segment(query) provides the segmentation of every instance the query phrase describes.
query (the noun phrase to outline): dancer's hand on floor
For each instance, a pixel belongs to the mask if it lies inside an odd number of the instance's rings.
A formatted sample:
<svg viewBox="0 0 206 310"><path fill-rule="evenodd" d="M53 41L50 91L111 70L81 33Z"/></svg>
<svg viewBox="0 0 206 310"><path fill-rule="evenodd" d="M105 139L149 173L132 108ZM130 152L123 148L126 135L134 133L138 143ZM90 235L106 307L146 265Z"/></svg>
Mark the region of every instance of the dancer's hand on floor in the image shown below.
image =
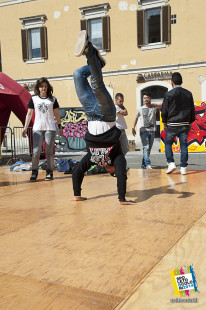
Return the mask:
<svg viewBox="0 0 206 310"><path fill-rule="evenodd" d="M124 201L120 201L120 204L123 205L132 205L136 204L135 201L130 201L126 200Z"/></svg>
<svg viewBox="0 0 206 310"><path fill-rule="evenodd" d="M75 201L83 201L88 199L86 197L76 196L70 200Z"/></svg>

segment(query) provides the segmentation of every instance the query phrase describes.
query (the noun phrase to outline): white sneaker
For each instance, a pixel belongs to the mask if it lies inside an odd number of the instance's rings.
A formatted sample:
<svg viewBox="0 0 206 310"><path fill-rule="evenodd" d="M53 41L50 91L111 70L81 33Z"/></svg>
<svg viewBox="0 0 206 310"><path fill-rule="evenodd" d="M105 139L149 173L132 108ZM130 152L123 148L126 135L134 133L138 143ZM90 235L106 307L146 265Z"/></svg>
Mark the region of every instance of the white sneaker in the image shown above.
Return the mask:
<svg viewBox="0 0 206 310"><path fill-rule="evenodd" d="M172 163L168 163L168 169L166 171L167 174L169 174L175 171L176 170L176 166L174 162L170 162Z"/></svg>
<svg viewBox="0 0 206 310"><path fill-rule="evenodd" d="M187 173L187 168L185 167L181 167L180 170L181 175L186 175Z"/></svg>
<svg viewBox="0 0 206 310"><path fill-rule="evenodd" d="M146 166L146 169L152 169L151 165L147 165L149 166Z"/></svg>
<svg viewBox="0 0 206 310"><path fill-rule="evenodd" d="M78 36L78 40L74 48L74 55L78 57L82 55L88 43L88 36L86 30L83 30L79 32Z"/></svg>

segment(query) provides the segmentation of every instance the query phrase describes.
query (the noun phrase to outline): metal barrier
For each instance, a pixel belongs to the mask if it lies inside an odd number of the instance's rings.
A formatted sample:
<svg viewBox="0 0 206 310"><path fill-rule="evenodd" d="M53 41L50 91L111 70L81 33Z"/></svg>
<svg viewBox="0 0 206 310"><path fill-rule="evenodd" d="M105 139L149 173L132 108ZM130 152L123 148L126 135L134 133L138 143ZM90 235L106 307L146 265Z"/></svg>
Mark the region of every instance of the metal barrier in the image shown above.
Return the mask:
<svg viewBox="0 0 206 310"><path fill-rule="evenodd" d="M33 138L32 127L29 127L27 131L27 136L25 139L22 135L23 131L23 127L13 127L13 131L10 127L0 127L0 165L3 165L13 163L13 161L21 160L26 161L31 161L32 157L33 145ZM41 160L46 158L45 144L45 140L42 145L42 149L40 155ZM4 135L3 141L1 141L1 137L3 137ZM54 147L54 151L55 153L55 149Z"/></svg>
<svg viewBox="0 0 206 310"><path fill-rule="evenodd" d="M28 127L27 133L27 137L26 138L22 137L23 129L25 128L21 127L14 127L13 130L14 150L14 154L15 160L20 159L24 161L31 161L32 154L33 148L33 136L32 127ZM42 145L42 149L40 154L40 158L45 158L46 153L45 150L45 140Z"/></svg>
<svg viewBox="0 0 206 310"><path fill-rule="evenodd" d="M15 160L20 159L26 161L27 161L31 160L32 148L32 141L33 143L32 136L32 129L30 126L27 131L27 136L26 138L22 137L23 129L23 127L14 127L13 130L14 149L14 156Z"/></svg>
<svg viewBox="0 0 206 310"><path fill-rule="evenodd" d="M5 126L1 126L0 129L0 164L8 164L12 162L14 158L14 153L13 138L12 129L9 127ZM1 140L3 136L4 136L3 141Z"/></svg>

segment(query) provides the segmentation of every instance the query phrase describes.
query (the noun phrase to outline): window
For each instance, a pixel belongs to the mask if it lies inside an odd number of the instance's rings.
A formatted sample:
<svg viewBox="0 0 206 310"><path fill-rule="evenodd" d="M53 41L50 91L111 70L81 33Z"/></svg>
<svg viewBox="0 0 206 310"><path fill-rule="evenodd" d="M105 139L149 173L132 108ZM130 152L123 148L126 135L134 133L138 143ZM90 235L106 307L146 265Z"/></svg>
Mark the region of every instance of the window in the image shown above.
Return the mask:
<svg viewBox="0 0 206 310"><path fill-rule="evenodd" d="M80 8L81 13L83 18L81 21L80 26L81 24L81 30L85 30L87 31L91 41L95 46L97 46L100 51L109 51L111 50L110 45L110 19L108 15L105 14L108 12L109 6L108 2L103 4Z"/></svg>
<svg viewBox="0 0 206 310"><path fill-rule="evenodd" d="M34 29L31 29L28 34L29 34L29 54L30 54L32 59L35 58L39 58L41 57L40 40L40 29L38 28Z"/></svg>
<svg viewBox="0 0 206 310"><path fill-rule="evenodd" d="M159 8L156 9L146 10L146 17L145 21L146 25L146 31L145 36L146 34L145 42L146 44L153 43L161 42L161 9Z"/></svg>
<svg viewBox="0 0 206 310"><path fill-rule="evenodd" d="M176 24L177 22L177 15L175 14L173 15L171 15L171 24Z"/></svg>
<svg viewBox="0 0 206 310"><path fill-rule="evenodd" d="M137 11L137 43L138 47L150 46L151 44L152 48L155 44L171 44L171 8L169 5L165 5L165 6L146 9Z"/></svg>
<svg viewBox="0 0 206 310"><path fill-rule="evenodd" d="M44 25L45 21L45 15L42 15L38 16L24 18L20 18L21 21L24 28L24 29L21 30L22 42L22 53L23 61L28 62L38 62L43 61L48 58L47 43L47 29Z"/></svg>
<svg viewBox="0 0 206 310"><path fill-rule="evenodd" d="M101 18L97 18L99 19L92 19L88 21L88 33L91 41L94 45L98 47L98 49L102 50L102 22Z"/></svg>

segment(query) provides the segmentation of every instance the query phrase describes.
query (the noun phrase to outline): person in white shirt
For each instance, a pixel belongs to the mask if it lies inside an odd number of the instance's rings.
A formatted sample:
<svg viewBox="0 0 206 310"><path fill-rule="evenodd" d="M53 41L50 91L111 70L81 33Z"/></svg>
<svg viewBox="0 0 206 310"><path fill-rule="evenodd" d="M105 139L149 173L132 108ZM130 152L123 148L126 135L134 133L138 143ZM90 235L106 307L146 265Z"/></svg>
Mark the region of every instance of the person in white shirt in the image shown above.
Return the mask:
<svg viewBox="0 0 206 310"><path fill-rule="evenodd" d="M161 109L162 105L162 102L153 104L151 102L151 96L150 92L146 91L143 94L143 101L144 105L140 107L137 111L134 122L132 130L133 137L137 134L135 129L138 119L140 120L140 136L143 147L143 151L142 168L145 169L152 169L151 164L150 158L150 154L153 144L155 135L156 125L156 109Z"/></svg>
<svg viewBox="0 0 206 310"><path fill-rule="evenodd" d="M30 180L32 182L36 181L38 175L39 161L43 140L45 139L45 143L47 159L47 163L46 176L45 180L53 180L54 160L53 148L56 135L56 128L55 124L54 117L55 116L58 126L60 135L62 135L62 132L60 116L58 111L59 105L56 98L52 94L54 89L46 78L43 77L37 80L34 90L35 95L30 100L28 104L28 111L26 117L24 128L22 135L25 138L27 134L27 130L31 120L34 109L35 111L35 119L33 127L33 144L32 167L32 174Z"/></svg>
<svg viewBox="0 0 206 310"><path fill-rule="evenodd" d="M116 126L121 130L120 143L124 157L129 150L129 146L128 141L126 134L125 129L127 129L127 125L125 120L125 116L129 115L127 110L124 106L124 97L122 93L117 93L115 96L116 117Z"/></svg>

